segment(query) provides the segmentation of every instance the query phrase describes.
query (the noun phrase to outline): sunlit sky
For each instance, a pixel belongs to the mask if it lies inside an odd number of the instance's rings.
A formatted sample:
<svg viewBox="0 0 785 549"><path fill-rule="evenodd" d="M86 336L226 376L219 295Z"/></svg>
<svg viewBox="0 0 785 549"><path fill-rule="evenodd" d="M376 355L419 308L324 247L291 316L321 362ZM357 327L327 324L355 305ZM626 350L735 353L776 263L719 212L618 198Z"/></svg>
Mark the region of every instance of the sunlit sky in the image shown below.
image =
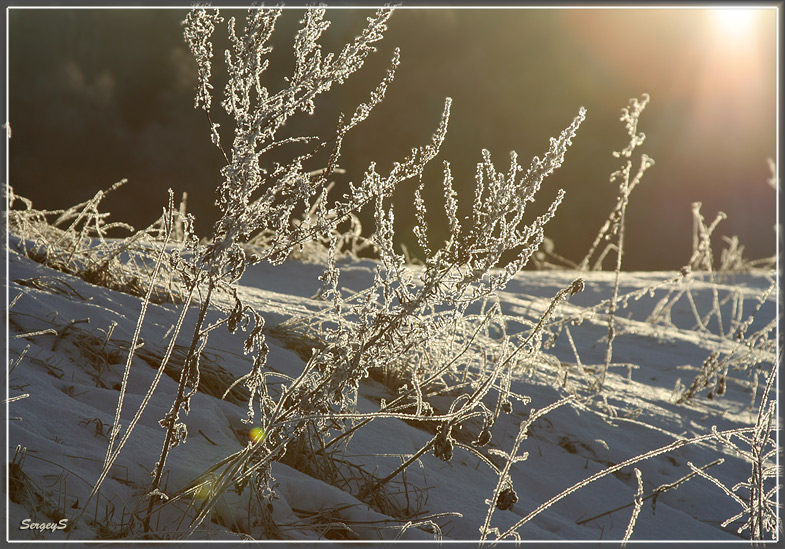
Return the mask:
<svg viewBox="0 0 785 549"><path fill-rule="evenodd" d="M729 8L708 10L601 10L596 11L568 10L563 13L566 26L572 32L580 34L592 57L608 71L616 71L631 84L648 80L663 80L670 99L687 101L690 111L684 125L693 136L705 135L719 124L735 126L745 121L762 120L772 115L770 104L755 103L753 99L771 92L771 81L765 77L772 67L764 64L771 61L760 54L767 45L766 25L771 23L770 10ZM650 50L651 43L659 43L660 50Z"/></svg>
<svg viewBox="0 0 785 549"><path fill-rule="evenodd" d="M721 209L728 214L716 235L738 235L751 257L773 255L776 194L766 182L770 175L767 159L776 157L778 11L770 4L757 7L573 7L562 9L412 9L399 9L392 17L385 38L358 76L316 101L317 114L287 124L287 130L329 134L340 110L351 112L382 77L396 45L401 47L401 65L385 100L345 144L342 165L348 171L339 185L358 180L371 161L387 169L415 146L423 145L435 130L445 97L453 97L452 119L442 154L425 174L433 211L440 209L441 159L450 159L465 209L472 202L474 166L485 147L504 169L510 150L517 150L523 163L547 150L548 140L567 126L582 105L589 111L563 167L546 180L537 204L544 209L562 187L567 197L546 232L562 255L579 261L614 205L617 189L607 181L620 164L610 153L626 146L626 132L618 116L631 97L652 96L638 127L648 136L641 150L656 161L631 197L625 266L630 269L676 269L690 259L692 235L691 202L701 201L708 221ZM190 192L189 206L203 235L208 233L216 215L214 190L219 182L220 157L210 143L203 115L193 109L195 67L182 38L183 10L14 10L10 12L9 118L14 131L11 143L10 181L16 192L47 208L68 207L125 176L131 182L122 195L106 200L114 218L142 226L158 216L168 188ZM278 24L267 82L274 88L289 68L291 40L302 11L288 9ZM369 12L356 9L327 10L333 25L324 37L325 50L335 51L360 31ZM410 231L411 188L400 189L400 231ZM433 214L435 232L444 229ZM213 72L222 72L219 54Z"/></svg>

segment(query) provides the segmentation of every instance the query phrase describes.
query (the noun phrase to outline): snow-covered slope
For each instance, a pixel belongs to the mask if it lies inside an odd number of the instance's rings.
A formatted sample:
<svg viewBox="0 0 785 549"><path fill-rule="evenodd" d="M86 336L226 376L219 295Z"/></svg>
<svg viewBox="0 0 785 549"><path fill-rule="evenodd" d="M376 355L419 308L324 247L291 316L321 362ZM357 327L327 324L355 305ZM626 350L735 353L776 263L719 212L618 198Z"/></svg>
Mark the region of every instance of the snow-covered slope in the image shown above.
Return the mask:
<svg viewBox="0 0 785 549"><path fill-rule="evenodd" d="M532 516L516 530L523 540L618 540L624 536L639 486L634 468L640 469L644 499L631 540L749 540L749 530L737 534L747 515L721 525L744 509L710 480L697 476L652 498L656 489L693 473L692 463L731 488L750 477L750 464L729 446L709 436L699 443L679 445L677 441L754 425L765 376L775 360L772 330L753 348L733 336L773 282L767 273L729 275L712 283L706 274L695 273L686 281L677 273L623 273L620 294L631 294L619 306L611 367L602 393L590 393L587 383L605 359L606 309L596 306L612 294L613 273L536 272L520 273L498 296L510 333L530 330L556 293L581 275L587 289L560 306L550 325L555 341L546 340L545 359L532 368L513 372L512 391L531 398L529 405L514 401L512 413L499 416L489 448L509 452L520 427L534 409L539 410L573 393L578 397L534 421L518 451L529 456L511 466L511 478L519 500L508 510L495 509L490 524L503 533L555 496L595 474L649 451L672 446L670 450L604 475ZM84 505L102 467L115 414L125 358L141 306L141 299L98 287L39 265L13 251L9 250L8 419L9 502L8 529L10 540L85 540L139 537L139 530L126 530L131 515L143 516L151 473L162 448L164 431L158 423L170 407L177 390L177 370L167 372L99 493L85 510ZM457 446L449 463L427 452L387 489L396 509L371 508L354 495L279 462L272 469L276 484L272 530L279 539L421 539L477 540L499 476L475 455ZM171 451L163 491L172 494L248 443L250 429L240 388L221 401L224 390L250 370L250 359L242 354L242 337L221 329L212 334L202 364L202 388L185 419L189 439ZM308 317L323 308L326 302L313 298L319 287L319 265L289 261L278 267L261 265L250 268L237 287L242 300L263 315L269 329L292 317ZM357 470L382 478L429 440L432 434L396 419L382 418L357 431L341 458ZM120 423L125 428L151 383L178 310L175 305L150 305L141 333L143 344L132 366ZM209 519L187 537L191 540L236 540L264 535L250 515L247 494L227 491ZM702 387L693 398L677 403L715 350L730 360L723 396ZM153 526L154 538L173 540L185 537L190 499L174 501ZM290 341L275 338L273 329L268 336L270 370L296 376L305 363ZM368 260L342 261L341 285L359 291L372 279L374 263ZM775 292L769 292L746 331L748 336L766 328L776 317ZM371 378L361 388L360 411L374 411L390 390ZM679 295L668 314L655 322L649 317L664 297ZM70 534L55 527L75 520L84 511L76 528ZM196 313L186 318L185 334L195 321ZM721 314L707 317L718 300ZM751 364L751 370L737 371L738 364Z"/></svg>

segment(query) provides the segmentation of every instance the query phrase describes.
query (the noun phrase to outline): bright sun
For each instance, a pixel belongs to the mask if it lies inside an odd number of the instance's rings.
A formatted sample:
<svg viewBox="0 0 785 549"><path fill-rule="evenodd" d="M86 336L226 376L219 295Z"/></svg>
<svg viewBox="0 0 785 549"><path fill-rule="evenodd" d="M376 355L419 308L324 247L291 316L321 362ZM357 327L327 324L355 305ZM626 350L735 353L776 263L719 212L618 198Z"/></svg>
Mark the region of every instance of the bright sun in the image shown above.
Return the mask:
<svg viewBox="0 0 785 549"><path fill-rule="evenodd" d="M726 8L713 10L714 22L717 30L725 39L734 40L748 38L755 32L758 16L758 10L739 8Z"/></svg>

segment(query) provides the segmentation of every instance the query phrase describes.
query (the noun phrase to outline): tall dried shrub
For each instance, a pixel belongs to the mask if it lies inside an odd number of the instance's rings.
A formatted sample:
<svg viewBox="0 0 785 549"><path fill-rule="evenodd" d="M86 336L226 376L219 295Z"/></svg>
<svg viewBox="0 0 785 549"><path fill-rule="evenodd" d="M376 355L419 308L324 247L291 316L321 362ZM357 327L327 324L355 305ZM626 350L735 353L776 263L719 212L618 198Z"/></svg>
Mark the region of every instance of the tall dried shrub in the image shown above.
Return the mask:
<svg viewBox="0 0 785 549"><path fill-rule="evenodd" d="M242 31L234 16L225 21L217 9L195 8L186 16L184 37L196 60L198 75L195 106L205 112L212 141L225 160L216 203L221 213L207 242L197 239L192 216L183 207L175 210L172 192L162 222L151 275L126 362L117 409L102 470L83 509L99 491L160 382L187 318L196 316L175 398L160 424L166 430L160 456L154 468L146 512L138 514L147 533L152 515L173 500L161 487L171 449L187 440L188 430L183 417L200 387L200 359L211 332L224 324L230 332L247 331L244 352L252 357L251 371L239 380L249 389L248 422L261 415L261 434L245 448L210 468L184 492L202 494L189 528L197 528L227 488L251 486L268 504L274 496L270 465L285 455L289 446L306 435L327 441L330 429L348 433L379 417L406 419L430 425L436 434L416 455L431 450L444 461L451 460L455 428L476 417L486 426L476 442L485 444L498 411L511 411L510 399L528 400L509 392L510 372L520 354L535 355L539 347L541 322L519 346L503 336L497 361L467 381L468 391L457 396L447 410L436 410L426 400L430 386L457 372L453 365L468 347L453 347L441 335L448 332L453 340L469 330L461 323L469 305L488 302L528 262L543 241L545 224L552 219L565 193L560 190L547 211L527 224L524 218L527 204L533 201L545 177L559 167L587 111L582 108L558 138L552 138L544 156L523 167L512 152L508 169L500 172L485 149L476 172L473 211L464 221L457 218L458 200L449 163L443 162L444 205L450 234L447 242L434 252L430 246L422 184L423 170L438 154L447 132L451 101L448 97L431 142L415 148L385 175L371 162L361 180L338 198L331 198L329 179L337 171L343 140L384 98L400 61L397 48L384 78L350 116L340 115L334 131L326 137L278 137L282 126L297 113L314 114L316 97L341 84L360 68L383 35L392 10L378 9L358 36L337 53L326 53L318 41L329 25L324 7L306 9L294 40L295 68L280 90L270 90L264 83L273 31L282 9L249 9ZM269 350L265 341L263 317L240 300L233 286L248 266L263 261L278 265L302 246L315 241L329 243L322 296L329 301L332 314L318 335L323 343L296 378L285 378L283 390L273 391L265 366ZM155 378L124 432L119 427L130 366L158 272L164 268L178 277L180 310ZM357 296L344 296L338 286L340 274L335 258L348 223L351 243L361 241L355 214L367 206L373 209L376 228L364 244L372 246L379 260L372 286ZM392 194L402 182L417 180L415 237L427 258L422 268L412 268L396 248ZM412 384L377 412L359 415L355 407L360 380L381 368ZM221 104L233 126L231 146L224 145L226 136L213 115L213 34L225 22L230 45L223 55L228 77ZM417 456L383 478L370 478L360 496L377 491L412 463ZM292 147L289 161L265 163L270 150ZM549 311L564 297L582 288L578 281L556 297ZM207 312L217 307L224 315L208 326ZM495 412L485 402L495 392ZM103 218L95 213L96 227Z"/></svg>
<svg viewBox="0 0 785 549"><path fill-rule="evenodd" d="M415 411L402 414L406 401L368 415L356 414L355 405L360 381L375 369L393 370L416 387L442 376L449 358L434 364L427 373L409 373L428 351L427 342L461 317L468 307L500 290L525 265L544 239L544 226L553 216L565 193L560 190L547 212L528 224L524 223L525 205L533 200L545 177L558 168L586 113L583 108L558 138L552 139L544 158L535 158L525 170L513 152L507 172L497 171L487 150L477 168L474 208L467 229L457 217L457 200L449 163L444 162L444 196L450 236L443 248L431 251L421 186L416 190L417 240L427 258L423 269L412 270L394 244L394 213L389 199L397 186L407 180L420 178L427 164L436 157L446 134L451 104L449 97L431 143L415 149L383 176L371 162L361 182L333 203L328 200L327 178L335 171L344 135L368 116L373 107L383 99L399 61L397 49L386 77L349 119L340 117L335 134L306 153L266 171L259 166L259 158L273 147L291 144L301 139L276 140L277 129L296 111L314 112L314 97L357 70L384 28L390 10L379 10L364 32L338 55L323 55L317 41L327 26L323 9L308 10L295 40L296 68L287 88L273 95L261 85L266 44L279 13L275 10L250 11L244 34L236 36L234 18L228 21L231 49L226 55L229 77L223 106L235 120L235 137L231 153L225 152L211 115L209 38L220 19L218 13L195 9L187 19L186 36L201 68L197 105L206 111L216 143L227 157L219 204L223 212L214 232L214 239L201 257L208 268L238 278L246 265L265 260L278 264L303 242L319 238L331 242L321 295L332 303L332 324L319 335L324 343L276 401L266 390L261 360L244 380L252 393L248 417L260 411L265 436L231 459L212 491L217 494L239 478L268 478L269 463L285 454L287 445L307 432L323 438L336 421L361 422L378 417L398 417L437 424L437 435L416 454L430 450L449 461L453 427L475 416L490 417L482 399L492 390L498 390L507 361L500 361L477 384L472 391L439 415L422 400L422 390L407 391ZM351 300L339 292L340 271L335 261L340 233L335 228L368 204L374 208L375 230L369 239L379 258L373 285ZM332 149L325 169L308 172L304 165L328 145ZM240 242L256 234L264 234L264 246L249 257ZM393 473L366 486L366 494L384 484L413 461L409 461ZM211 498L201 505L195 523L205 516L215 499ZM292 221L298 206L309 214L296 222ZM498 270L503 257L514 257Z"/></svg>

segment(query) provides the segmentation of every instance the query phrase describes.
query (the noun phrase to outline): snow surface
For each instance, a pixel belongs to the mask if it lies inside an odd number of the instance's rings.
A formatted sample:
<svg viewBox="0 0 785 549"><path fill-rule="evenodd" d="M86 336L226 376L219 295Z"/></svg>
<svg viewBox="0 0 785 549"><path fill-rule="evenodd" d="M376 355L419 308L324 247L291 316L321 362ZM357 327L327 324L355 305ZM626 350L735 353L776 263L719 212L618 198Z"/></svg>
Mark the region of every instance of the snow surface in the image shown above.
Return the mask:
<svg viewBox="0 0 785 549"><path fill-rule="evenodd" d="M144 497L165 436L158 421L169 409L178 384L166 374L101 490L70 537L63 531L20 529L24 518L42 524L78 516L100 472L115 411L125 355L106 365L86 358L84 342L103 341L114 322L110 343L131 340L142 301L138 298L98 287L40 265L15 252L12 244L9 251L9 361L8 396L13 400L8 405L8 462L20 461L27 480L25 495L16 494L8 503L8 539L13 540L95 540L111 535L124 539L121 528L132 510L145 509ZM713 316L700 328L686 294L672 309L669 322L646 322L659 300L681 283L676 272L623 273L620 294L660 286L621 305L611 367L603 396L585 399L582 406L563 405L534 422L520 448L529 458L513 465L511 475L519 499L510 510L495 510L491 525L503 532L553 496L611 465L682 439L755 424L751 375L730 369L726 395L708 400L706 388L685 404L675 404L674 386L689 386L712 351L734 350L733 330L756 308L758 296L772 283L772 273L734 274L712 285L704 272L691 275L690 294L702 316L712 310L714 297L734 296L722 306L723 334ZM278 462L273 466L277 495L272 514L281 540L317 540L340 534L346 539L435 540L434 528L403 527L407 521L375 511L349 493ZM399 481L397 501L409 506L413 523L431 517L445 540L477 540L497 481L497 474L472 454L456 446L453 459L446 463L428 452L406 471L407 488ZM559 306L556 318L584 316L569 329L584 368L604 363L607 320L603 309L590 309L612 294L614 273L521 272L498 296L511 333L530 330L556 293L581 275L587 288ZM578 490L532 518L517 531L523 540L620 540L625 534L638 484L632 465ZM723 527L720 523L742 511L738 504L705 478L696 478L643 503L631 540L745 541L736 531L747 517ZM171 451L163 491L179 490L215 464L249 443L245 404L238 398L225 400L199 392L186 419L189 440ZM269 328L293 316L306 317L324 308L325 302L313 298L320 286L321 266L290 260L279 266L260 265L250 268L238 285L240 297L264 316ZM499 417L490 447L508 451L521 424L533 409L542 409L586 385L565 332L544 352L553 358L529 372L514 372L512 390L532 399L528 405L514 401L512 414ZM633 465L642 472L644 496L691 473L688 462L700 468L721 457L725 461L706 470L730 488L750 476L750 465L715 439L690 444ZM396 419L378 419L357 432L343 457L381 478L429 440L433 435ZM150 305L141 336L150 354L134 358L121 423L125 427L154 377L154 353L161 354L178 309L175 305ZM204 367L214 369L218 394L250 369L250 359L242 354L242 337L219 328L209 338ZM219 506L188 540L240 540L243 527L259 538L260 528L248 524L247 499L228 490ZM268 335L269 368L296 376L305 362L289 345ZM371 260L340 261L341 285L359 291L372 280L374 264ZM390 399L389 389L368 379L358 405L361 411L376 411L380 397ZM163 539L180 539L186 529L174 519L187 508L182 500L176 512L153 526ZM770 293L747 332L752 333L772 321L777 313L775 292ZM24 282L33 279L49 282L43 290ZM187 318L184 334L195 321L195 313ZM578 524L625 505L618 511ZM762 358L773 364L773 352Z"/></svg>

